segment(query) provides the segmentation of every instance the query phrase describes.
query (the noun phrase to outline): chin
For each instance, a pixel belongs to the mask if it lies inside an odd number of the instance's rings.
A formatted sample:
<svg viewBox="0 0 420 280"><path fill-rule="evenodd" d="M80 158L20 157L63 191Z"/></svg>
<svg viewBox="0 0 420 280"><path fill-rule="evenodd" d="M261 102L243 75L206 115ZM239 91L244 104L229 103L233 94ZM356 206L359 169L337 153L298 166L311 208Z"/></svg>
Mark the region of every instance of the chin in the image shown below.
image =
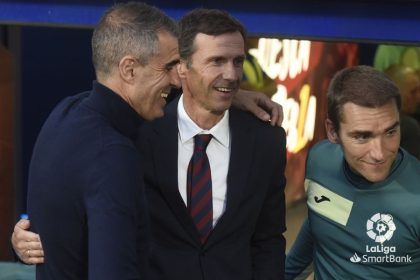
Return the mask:
<svg viewBox="0 0 420 280"><path fill-rule="evenodd" d="M382 172L384 173L376 174L372 174L369 176L364 176L365 178L371 182L376 183L383 181L388 177L389 173L390 172Z"/></svg>
<svg viewBox="0 0 420 280"><path fill-rule="evenodd" d="M160 118L164 116L164 111L163 110L161 111L156 113L153 117L153 119L155 119Z"/></svg>
<svg viewBox="0 0 420 280"><path fill-rule="evenodd" d="M225 112L223 111L229 110L232 104L232 103L231 99L230 101L222 102L218 104L215 106L215 110L213 111Z"/></svg>
<svg viewBox="0 0 420 280"><path fill-rule="evenodd" d="M160 118L164 116L164 111L162 110L159 111L151 112L142 116L144 120L151 121L155 119Z"/></svg>

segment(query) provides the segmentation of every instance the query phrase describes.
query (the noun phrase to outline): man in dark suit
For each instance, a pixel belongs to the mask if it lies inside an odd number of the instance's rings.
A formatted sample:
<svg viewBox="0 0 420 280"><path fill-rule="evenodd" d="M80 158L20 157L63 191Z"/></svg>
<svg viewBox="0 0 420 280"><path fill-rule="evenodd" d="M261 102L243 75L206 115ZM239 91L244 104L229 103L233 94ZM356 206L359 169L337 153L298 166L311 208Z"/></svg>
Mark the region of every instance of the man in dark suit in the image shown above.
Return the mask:
<svg viewBox="0 0 420 280"><path fill-rule="evenodd" d="M145 161L145 185L151 217L151 279L231 280L236 279L284 279L284 263L285 241L282 234L285 230L284 171L286 162L285 149L285 134L283 129L271 127L248 114L231 108L232 99L239 87L242 75L242 65L245 57L244 46L245 32L241 24L226 13L215 10L196 9L184 16L180 22L180 34L179 43L181 60L178 69L184 94L168 106L164 117L146 126L140 144ZM209 199L204 193L200 202L201 221L197 223L194 214L194 189L191 185L188 171L197 136L212 134L206 149L209 164L212 189ZM211 225L209 231L203 233L200 223L204 223L206 214L211 216ZM209 179L204 176L197 181ZM203 187L195 193L202 193Z"/></svg>
<svg viewBox="0 0 420 280"><path fill-rule="evenodd" d="M41 235L45 254L45 263L36 267L37 279L140 279L145 277L143 273L148 254L148 217L145 203L141 159L135 144L136 136L142 119L150 120L162 116L165 103L162 93L169 92L172 86L180 87L176 66L179 60L177 41L177 25L161 11L147 4L133 2L114 6L106 11L94 31L92 40L93 60L97 79L91 91L67 98L56 107L46 121L37 139L30 165L28 192L28 212L32 220L32 229ZM27 256L31 256L31 251L26 251Z"/></svg>

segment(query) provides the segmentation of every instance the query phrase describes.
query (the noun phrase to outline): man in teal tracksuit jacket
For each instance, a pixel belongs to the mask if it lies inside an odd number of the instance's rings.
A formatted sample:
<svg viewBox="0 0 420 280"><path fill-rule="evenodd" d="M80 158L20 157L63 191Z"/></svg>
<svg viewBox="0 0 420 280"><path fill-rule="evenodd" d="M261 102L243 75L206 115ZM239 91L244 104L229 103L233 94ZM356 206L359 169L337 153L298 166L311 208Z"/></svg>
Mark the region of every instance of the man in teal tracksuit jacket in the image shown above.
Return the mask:
<svg viewBox="0 0 420 280"><path fill-rule="evenodd" d="M328 94L328 118L325 123L329 141L323 141L313 147L309 154L306 167L305 186L309 211L308 218L304 223L297 239L286 260L286 279L293 279L298 275L313 261L315 279L416 279L420 273L420 177L420 162L400 147L400 126L399 118L400 96L397 88L386 76L370 67L364 66L357 66L340 71L332 80Z"/></svg>

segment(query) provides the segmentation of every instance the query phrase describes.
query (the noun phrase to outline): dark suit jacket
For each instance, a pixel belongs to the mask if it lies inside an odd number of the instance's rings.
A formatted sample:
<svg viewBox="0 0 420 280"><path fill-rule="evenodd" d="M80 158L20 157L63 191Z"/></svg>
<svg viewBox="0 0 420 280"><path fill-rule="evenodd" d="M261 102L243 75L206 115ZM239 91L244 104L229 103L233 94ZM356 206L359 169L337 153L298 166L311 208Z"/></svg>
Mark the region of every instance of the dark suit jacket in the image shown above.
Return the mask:
<svg viewBox="0 0 420 280"><path fill-rule="evenodd" d="M247 113L233 109L230 110L231 154L227 182L227 203L225 212L216 225L206 244L201 245L198 233L178 190L177 161L178 130L177 125L177 102L171 102L163 118L144 126L143 141L140 145L145 161L145 186L151 218L151 255L150 260L151 272L150 279L190 280L216 280L283 279L285 242L283 235L285 229L284 170L286 162L285 149L285 131L280 128L274 128L258 120Z"/></svg>
<svg viewBox="0 0 420 280"><path fill-rule="evenodd" d="M142 265L147 261L147 253L148 217L145 206L141 160L135 142L141 120L136 112L120 97L109 89L98 83L94 83L93 91L66 98L52 112L45 123L38 137L31 160L28 193L28 212L31 220L32 230L40 234L45 255L45 263L37 266L37 279L70 279L74 280L93 279L143 279Z"/></svg>

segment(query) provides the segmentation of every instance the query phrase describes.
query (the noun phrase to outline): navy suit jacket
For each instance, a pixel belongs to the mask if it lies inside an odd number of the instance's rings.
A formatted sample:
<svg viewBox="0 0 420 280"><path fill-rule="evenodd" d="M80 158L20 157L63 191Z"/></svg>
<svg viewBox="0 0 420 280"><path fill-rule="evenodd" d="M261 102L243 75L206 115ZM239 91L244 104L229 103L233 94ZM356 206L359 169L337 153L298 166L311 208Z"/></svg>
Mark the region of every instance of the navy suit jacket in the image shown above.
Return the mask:
<svg viewBox="0 0 420 280"><path fill-rule="evenodd" d="M177 121L177 102L172 102L167 106L165 117L144 126L140 145L145 161L145 187L149 208L151 227L150 279L190 280L216 280L283 279L284 271L285 241L283 235L285 228L285 205L284 192L285 182L284 171L286 162L285 141L285 131L281 128L274 128L267 124L263 123L247 113L234 109L230 109L231 152L227 182L227 200L225 212L218 222L206 243L202 245L197 231L178 190L177 165L178 134Z"/></svg>
<svg viewBox="0 0 420 280"><path fill-rule="evenodd" d="M37 266L37 279L72 279L76 280L89 279L140 279L141 270L147 258L148 217L145 206L141 161L135 142L141 120L136 112L119 96L100 84L94 83L94 91L67 98L56 107L46 121L38 137L31 160L28 193L28 209L33 231L40 233L45 255L45 263Z"/></svg>

